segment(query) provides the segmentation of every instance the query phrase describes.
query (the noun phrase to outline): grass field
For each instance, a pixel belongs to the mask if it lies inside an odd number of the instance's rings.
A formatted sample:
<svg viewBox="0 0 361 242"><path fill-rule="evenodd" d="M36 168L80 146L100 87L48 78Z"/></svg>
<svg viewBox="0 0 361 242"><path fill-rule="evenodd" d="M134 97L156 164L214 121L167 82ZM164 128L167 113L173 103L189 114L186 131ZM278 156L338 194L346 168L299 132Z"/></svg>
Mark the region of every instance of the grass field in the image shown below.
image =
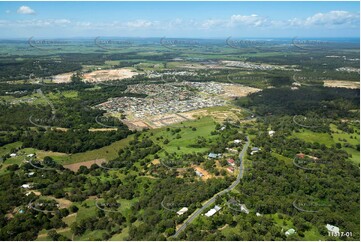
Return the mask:
<svg viewBox="0 0 361 242"><path fill-rule="evenodd" d="M309 130L304 129L299 133L294 132L293 135L298 138L311 143L318 142L318 143L326 145L327 147L331 147L334 143L333 139L332 139L331 135L330 135L326 133L319 133L313 132Z"/></svg>
<svg viewBox="0 0 361 242"><path fill-rule="evenodd" d="M297 230L291 221L284 216L286 215L283 215L283 218L279 218L278 214L276 213L277 214L267 215L268 216L272 217L275 222L280 226L283 228L284 232L291 228L293 228ZM307 231L304 232L304 236L303 240L308 241L325 240L325 238L321 235L319 233L315 227L311 227L311 229Z"/></svg>
<svg viewBox="0 0 361 242"><path fill-rule="evenodd" d="M4 156L5 155L10 154L13 149L17 149L17 148L21 147L22 143L22 142L18 141L20 142L11 143L3 146L1 147L0 148L0 156Z"/></svg>
<svg viewBox="0 0 361 242"><path fill-rule="evenodd" d="M355 145L359 144L360 140L359 129L357 128L353 129L356 131L352 134L346 133L338 129L335 125L331 124L330 126L332 135L325 133L318 133L310 131L311 130L304 129L299 133L293 132L293 136L301 139L307 142L317 142L326 145L328 148L337 143L341 143L342 147L341 149L345 151L353 157L348 158L355 164L360 164L360 151L356 150ZM349 143L353 147L344 147L344 143Z"/></svg>
<svg viewBox="0 0 361 242"><path fill-rule="evenodd" d="M204 152L208 150L208 147L200 148L196 148L188 147L188 145L194 143L199 135L208 139L211 135L210 133L215 129L216 124L211 117L205 117L198 120L192 121L187 121L169 126L167 127L171 129L176 128L181 128L181 130L178 134L182 137L178 139L176 138L177 134L172 135L171 132L166 130L167 128L156 129L147 132L147 134L152 133L154 135L149 137L158 144L163 147L164 151L171 153L175 152L179 154L181 153ZM157 137L164 137L164 139L168 139L169 143L166 145L163 144L163 140L156 140ZM164 155L164 152L160 152L160 156ZM194 132L191 127L195 127L196 129ZM178 147L180 148L178 151Z"/></svg>
<svg viewBox="0 0 361 242"><path fill-rule="evenodd" d="M290 164L294 161L293 160L287 157L286 157L274 152L272 152L272 156L273 156L279 160L284 161L288 164Z"/></svg>

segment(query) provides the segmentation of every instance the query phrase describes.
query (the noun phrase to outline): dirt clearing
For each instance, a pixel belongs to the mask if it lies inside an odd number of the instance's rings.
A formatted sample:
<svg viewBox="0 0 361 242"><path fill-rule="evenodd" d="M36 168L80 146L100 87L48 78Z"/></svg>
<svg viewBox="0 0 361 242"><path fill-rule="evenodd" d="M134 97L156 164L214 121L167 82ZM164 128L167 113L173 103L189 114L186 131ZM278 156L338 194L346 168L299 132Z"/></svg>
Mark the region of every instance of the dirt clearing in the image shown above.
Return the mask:
<svg viewBox="0 0 361 242"><path fill-rule="evenodd" d="M327 87L337 87L341 88L356 89L360 89L360 83L358 82L349 81L333 80L325 80L324 82L324 86Z"/></svg>
<svg viewBox="0 0 361 242"><path fill-rule="evenodd" d="M80 167L83 166L87 166L85 167L90 168L91 166L91 165L95 164L99 165L107 161L104 159L97 159L95 160L94 160L82 162L66 165L64 165L64 168L66 168L75 172L77 172Z"/></svg>
<svg viewBox="0 0 361 242"><path fill-rule="evenodd" d="M83 74L84 81L93 82L103 82L113 80L120 80L128 78L132 78L134 76L138 74L132 70L127 68L123 68L119 69L101 70L99 70L88 73Z"/></svg>

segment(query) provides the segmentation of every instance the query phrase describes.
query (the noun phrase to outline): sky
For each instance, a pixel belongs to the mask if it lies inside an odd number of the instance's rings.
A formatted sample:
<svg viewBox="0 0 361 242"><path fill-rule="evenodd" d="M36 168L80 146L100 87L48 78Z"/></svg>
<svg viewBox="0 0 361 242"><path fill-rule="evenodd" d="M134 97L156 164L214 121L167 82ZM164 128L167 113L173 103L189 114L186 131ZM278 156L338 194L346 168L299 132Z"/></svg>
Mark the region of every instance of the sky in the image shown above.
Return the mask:
<svg viewBox="0 0 361 242"><path fill-rule="evenodd" d="M360 7L359 2L0 2L0 38L29 38L33 36L44 38L66 38L103 36L126 37L210 38L245 37L273 38L312 37L328 37L337 38L360 37Z"/></svg>

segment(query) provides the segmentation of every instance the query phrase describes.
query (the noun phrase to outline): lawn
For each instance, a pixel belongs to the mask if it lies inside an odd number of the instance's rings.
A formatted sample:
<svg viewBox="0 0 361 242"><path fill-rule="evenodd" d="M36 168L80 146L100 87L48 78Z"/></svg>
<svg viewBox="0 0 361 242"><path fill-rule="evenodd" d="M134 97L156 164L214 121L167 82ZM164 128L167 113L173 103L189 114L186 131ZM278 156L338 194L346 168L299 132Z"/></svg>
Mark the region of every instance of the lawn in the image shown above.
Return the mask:
<svg viewBox="0 0 361 242"><path fill-rule="evenodd" d="M17 149L17 148L21 147L22 143L22 142L18 141L20 142L16 142L5 145L1 147L0 148L0 156L4 156L5 155L10 154L13 149Z"/></svg>
<svg viewBox="0 0 361 242"><path fill-rule="evenodd" d="M181 153L204 152L208 150L207 146L203 148L198 148L188 147L188 145L194 143L199 135L208 139L211 135L211 131L215 130L215 123L211 117L205 117L198 120L182 122L183 123L167 126L171 129L176 128L181 128L181 130L178 134L182 137L178 139L176 138L177 134L172 135L170 131L168 131L164 128L153 130L146 133L152 132L155 135L150 136L152 140L162 146L164 150L170 153L176 152L177 153ZM162 141L167 138L170 142L168 144L164 145ZM164 139L156 141L156 137L164 137ZM195 127L196 129L194 132L191 127ZM160 152L161 157L165 152ZM178 151L178 147L180 148Z"/></svg>
<svg viewBox="0 0 361 242"><path fill-rule="evenodd" d="M306 129L302 129L300 133L296 132L292 132L294 136L307 142L312 142L310 143L318 142L318 143L326 145L327 147L331 147L334 143L333 139L332 139L331 135L330 135L326 133L317 133Z"/></svg>
<svg viewBox="0 0 361 242"><path fill-rule="evenodd" d="M317 142L326 145L328 148L337 143L341 143L342 147L341 149L345 151L352 156L350 159L353 163L358 164L360 163L360 152L355 149L355 145L359 144L360 139L360 135L357 133L359 129L355 129L356 132L352 134L347 133L337 129L335 125L331 124L330 127L332 132L332 136L326 133L319 133L313 132L309 130L303 129L301 133L294 132L292 135L303 140L307 142ZM344 147L345 142L350 144L354 147ZM340 141L339 139L344 140L344 139L347 141ZM354 138L350 138L352 135Z"/></svg>
<svg viewBox="0 0 361 242"><path fill-rule="evenodd" d="M293 161L293 160L289 158L274 152L272 152L271 155L279 160L286 162L287 164L291 164Z"/></svg>
<svg viewBox="0 0 361 242"><path fill-rule="evenodd" d="M331 124L330 128L331 128L334 143L340 143L342 144L342 148L341 149L346 151L347 153L352 155L353 156L349 159L352 161L356 164L360 164L360 152L355 149L355 145L360 144L360 139L359 130L355 125L355 132L352 134L350 134L338 129L335 125ZM354 147L347 147L349 148L343 147L344 143L348 143L352 145ZM346 140L346 142L344 141L342 140ZM350 137L352 136L353 138ZM341 139L342 141L339 140Z"/></svg>
<svg viewBox="0 0 361 242"><path fill-rule="evenodd" d="M43 159L45 156L49 156L59 163L63 165L71 164L98 159L102 159L103 158L108 161L114 159L118 157L118 153L117 153L120 148L124 147L133 139L134 135L131 135L126 138L115 142L107 146L97 149L75 154L70 154L55 152L38 150L36 153L38 158Z"/></svg>
<svg viewBox="0 0 361 242"><path fill-rule="evenodd" d="M121 233L117 234L116 234L109 240L114 241L123 241L128 237L129 233L129 227L127 227L123 229Z"/></svg>

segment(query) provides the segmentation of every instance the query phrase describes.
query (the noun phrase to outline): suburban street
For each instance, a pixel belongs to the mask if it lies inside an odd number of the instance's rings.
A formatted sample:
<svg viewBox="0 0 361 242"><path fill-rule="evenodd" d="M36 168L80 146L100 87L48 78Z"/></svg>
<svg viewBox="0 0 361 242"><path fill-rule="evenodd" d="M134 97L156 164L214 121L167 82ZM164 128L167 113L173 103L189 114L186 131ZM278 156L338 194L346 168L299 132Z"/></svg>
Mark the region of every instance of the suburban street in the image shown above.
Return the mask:
<svg viewBox="0 0 361 242"><path fill-rule="evenodd" d="M210 199L200 208L193 213L182 225L176 232L173 236L173 237L177 237L181 232L185 230L188 224L189 224L199 215L207 208L216 201L217 196L222 195L230 191L236 187L240 182L243 176L243 161L242 163L245 154L249 146L250 142L250 140L248 136L247 137L247 141L239 155L239 159L240 163L239 169L240 171L237 177L236 181L233 182L227 189L223 190L216 194Z"/></svg>

